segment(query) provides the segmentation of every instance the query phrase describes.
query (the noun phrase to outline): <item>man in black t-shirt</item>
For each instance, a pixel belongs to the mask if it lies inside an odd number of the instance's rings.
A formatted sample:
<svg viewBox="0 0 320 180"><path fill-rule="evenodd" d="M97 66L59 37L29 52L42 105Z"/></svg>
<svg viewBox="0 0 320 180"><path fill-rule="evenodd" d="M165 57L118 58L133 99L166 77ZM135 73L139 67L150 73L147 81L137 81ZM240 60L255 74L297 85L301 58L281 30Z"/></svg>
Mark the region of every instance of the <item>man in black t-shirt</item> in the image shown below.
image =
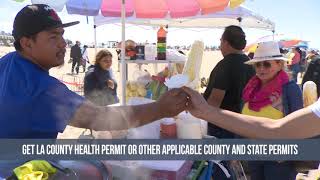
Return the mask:
<svg viewBox="0 0 320 180"><path fill-rule="evenodd" d="M254 69L250 66L243 63L250 59L241 51L245 48L246 44L245 34L241 28L237 26L227 26L220 40L220 46L221 52L224 58L219 62L211 72L209 81L208 86L204 94L204 97L210 105L235 112L241 112L241 104L242 91L249 79L255 74ZM233 138L234 134L226 130L220 128L214 125L209 123L208 128L208 134L215 136L218 138Z"/></svg>

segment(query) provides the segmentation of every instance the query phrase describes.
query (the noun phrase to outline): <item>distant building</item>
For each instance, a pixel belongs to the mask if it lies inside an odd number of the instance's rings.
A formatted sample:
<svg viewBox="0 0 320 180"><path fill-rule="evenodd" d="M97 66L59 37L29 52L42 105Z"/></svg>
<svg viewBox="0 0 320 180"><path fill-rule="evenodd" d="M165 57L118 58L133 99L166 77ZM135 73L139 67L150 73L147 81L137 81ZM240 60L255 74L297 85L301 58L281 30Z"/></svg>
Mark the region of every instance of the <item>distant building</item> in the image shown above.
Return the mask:
<svg viewBox="0 0 320 180"><path fill-rule="evenodd" d="M109 48L116 48L118 43L117 41L107 41L107 43L103 45L106 47Z"/></svg>
<svg viewBox="0 0 320 180"><path fill-rule="evenodd" d="M14 38L10 33L6 33L3 31L1 31L0 34L0 46L13 46Z"/></svg>
<svg viewBox="0 0 320 180"><path fill-rule="evenodd" d="M10 40L14 41L14 37L11 35L0 35L0 39L3 40Z"/></svg>

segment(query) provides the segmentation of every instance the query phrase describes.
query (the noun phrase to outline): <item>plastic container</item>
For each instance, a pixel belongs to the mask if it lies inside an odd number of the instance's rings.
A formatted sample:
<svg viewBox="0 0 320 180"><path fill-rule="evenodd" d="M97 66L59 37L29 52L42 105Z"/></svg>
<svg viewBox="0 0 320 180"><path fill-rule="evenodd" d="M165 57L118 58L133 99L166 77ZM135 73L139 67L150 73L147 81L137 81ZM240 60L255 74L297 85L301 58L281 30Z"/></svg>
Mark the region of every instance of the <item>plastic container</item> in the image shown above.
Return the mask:
<svg viewBox="0 0 320 180"><path fill-rule="evenodd" d="M160 133L161 139L172 139L177 138L177 126L175 120L172 118L165 118L161 120L160 129Z"/></svg>
<svg viewBox="0 0 320 180"><path fill-rule="evenodd" d="M140 60L144 60L145 58L145 46L143 45L137 45L136 48L136 59Z"/></svg>
<svg viewBox="0 0 320 180"><path fill-rule="evenodd" d="M137 69L133 72L132 77L133 81L135 81L135 82L143 84L145 87L149 82L153 81L152 80L151 76L149 72L145 70L141 70Z"/></svg>
<svg viewBox="0 0 320 180"><path fill-rule="evenodd" d="M160 121L156 121L142 126L135 128L131 128L128 130L127 139L159 139L160 137Z"/></svg>
<svg viewBox="0 0 320 180"><path fill-rule="evenodd" d="M165 29L162 27L161 26L157 33L157 59L160 60L166 60L166 37L167 33Z"/></svg>
<svg viewBox="0 0 320 180"><path fill-rule="evenodd" d="M145 60L155 60L157 56L157 48L155 44L146 44L145 47Z"/></svg>
<svg viewBox="0 0 320 180"><path fill-rule="evenodd" d="M177 121L177 137L180 139L202 139L203 135L202 131L201 122L198 118L193 117L191 114L183 113L178 116L179 119Z"/></svg>
<svg viewBox="0 0 320 180"><path fill-rule="evenodd" d="M142 126L134 128L130 128L126 137L128 139L159 139L160 137L160 120L158 120L153 122ZM128 105L138 105L150 103L154 102L153 100L145 98L139 97L131 97L128 102Z"/></svg>

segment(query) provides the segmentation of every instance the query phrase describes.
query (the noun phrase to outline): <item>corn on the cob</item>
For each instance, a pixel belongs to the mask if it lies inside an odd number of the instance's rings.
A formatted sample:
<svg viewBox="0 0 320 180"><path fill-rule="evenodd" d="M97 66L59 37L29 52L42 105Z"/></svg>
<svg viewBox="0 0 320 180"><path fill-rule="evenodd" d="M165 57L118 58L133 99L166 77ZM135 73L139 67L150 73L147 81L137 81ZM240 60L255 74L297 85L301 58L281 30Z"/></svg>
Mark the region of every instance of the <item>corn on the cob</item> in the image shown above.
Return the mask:
<svg viewBox="0 0 320 180"><path fill-rule="evenodd" d="M134 82L130 81L132 82L127 82L126 87L127 85L126 92L126 99L128 99L130 97L145 97L147 93L144 85L140 83L136 82Z"/></svg>
<svg viewBox="0 0 320 180"><path fill-rule="evenodd" d="M312 81L308 81L304 83L303 88L303 97L304 107L306 107L316 102L317 100L317 85Z"/></svg>
<svg viewBox="0 0 320 180"><path fill-rule="evenodd" d="M183 71L183 74L188 76L189 78L189 82L187 86L196 89L199 84L199 75L201 67L202 62L202 58L204 49L204 43L201 41L195 41L193 44L191 49L188 55L188 59L185 64Z"/></svg>

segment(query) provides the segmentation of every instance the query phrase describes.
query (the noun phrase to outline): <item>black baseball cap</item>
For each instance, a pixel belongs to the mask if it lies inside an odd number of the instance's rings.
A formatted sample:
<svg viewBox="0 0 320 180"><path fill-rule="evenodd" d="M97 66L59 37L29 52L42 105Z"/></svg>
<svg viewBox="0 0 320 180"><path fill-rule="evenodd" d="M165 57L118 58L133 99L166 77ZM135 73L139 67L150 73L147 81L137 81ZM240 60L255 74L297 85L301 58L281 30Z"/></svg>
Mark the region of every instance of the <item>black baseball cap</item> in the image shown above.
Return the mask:
<svg viewBox="0 0 320 180"><path fill-rule="evenodd" d="M79 21L72 22L63 24L61 20L57 14L50 6L43 4L34 4L32 5L28 5L26 6L18 12L15 18L13 25L13 29L12 34L15 40L19 40L21 37L26 36L31 36L36 34L42 31L60 27L67 27L79 24Z"/></svg>

